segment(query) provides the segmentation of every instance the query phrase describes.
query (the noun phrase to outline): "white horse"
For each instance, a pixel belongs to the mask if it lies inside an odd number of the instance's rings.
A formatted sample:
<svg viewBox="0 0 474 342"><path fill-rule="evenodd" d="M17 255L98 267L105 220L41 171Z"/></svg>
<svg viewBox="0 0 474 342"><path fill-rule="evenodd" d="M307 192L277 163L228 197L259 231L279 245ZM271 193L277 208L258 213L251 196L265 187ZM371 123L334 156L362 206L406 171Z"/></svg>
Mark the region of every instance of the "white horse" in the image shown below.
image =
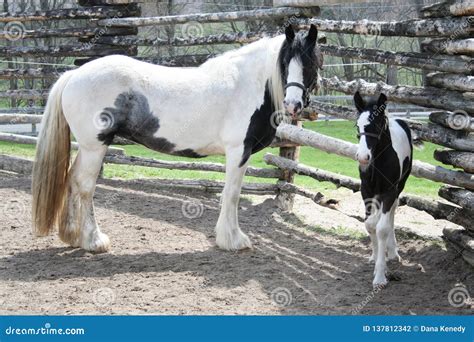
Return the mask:
<svg viewBox="0 0 474 342"><path fill-rule="evenodd" d="M93 196L97 178L108 145L112 143L114 136L121 136L161 152L176 155L194 157L219 154L226 155L226 174L220 214L216 226L216 244L224 250L237 250L252 247L249 238L239 228L237 212L242 181L250 155L269 145L275 136L275 127L271 123L273 113L283 111L283 106L293 116L297 115L308 102L308 94L317 86L318 68L322 68L322 58L317 43L317 28L312 25L309 31L295 33L290 25L284 35L263 39L212 59L197 68L172 68L154 65L123 56L109 56L95 60L61 76L51 89L45 111L38 143L33 174L33 226L37 235L46 235L57 225L60 238L69 245L97 252L108 251L110 240L99 228L94 217ZM70 168L70 131L74 136L80 148L74 162Z"/></svg>

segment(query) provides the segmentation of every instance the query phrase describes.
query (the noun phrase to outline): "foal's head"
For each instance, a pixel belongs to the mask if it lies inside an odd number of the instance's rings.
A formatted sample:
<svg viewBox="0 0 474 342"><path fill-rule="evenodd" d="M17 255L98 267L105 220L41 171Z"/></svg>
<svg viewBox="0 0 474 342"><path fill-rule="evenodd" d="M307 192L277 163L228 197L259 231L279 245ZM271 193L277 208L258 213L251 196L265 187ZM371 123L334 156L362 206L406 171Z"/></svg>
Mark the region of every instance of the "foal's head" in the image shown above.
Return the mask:
<svg viewBox="0 0 474 342"><path fill-rule="evenodd" d="M322 69L323 61L322 55L317 45L318 35L318 31L315 25L312 25L307 33L302 31L295 33L292 26L290 25L285 28L285 34L286 38L280 51L278 61L285 92L285 97L283 103L285 108L294 118L303 108L309 104L309 97L311 92L317 87L318 75L318 69Z"/></svg>
<svg viewBox="0 0 474 342"><path fill-rule="evenodd" d="M386 129L388 124L387 117L385 113L387 97L383 94L381 94L376 101L370 101L366 102L357 91L353 98L359 115L356 126L357 126L359 142L358 148L356 156L362 169L365 169L371 163L374 156L374 151Z"/></svg>

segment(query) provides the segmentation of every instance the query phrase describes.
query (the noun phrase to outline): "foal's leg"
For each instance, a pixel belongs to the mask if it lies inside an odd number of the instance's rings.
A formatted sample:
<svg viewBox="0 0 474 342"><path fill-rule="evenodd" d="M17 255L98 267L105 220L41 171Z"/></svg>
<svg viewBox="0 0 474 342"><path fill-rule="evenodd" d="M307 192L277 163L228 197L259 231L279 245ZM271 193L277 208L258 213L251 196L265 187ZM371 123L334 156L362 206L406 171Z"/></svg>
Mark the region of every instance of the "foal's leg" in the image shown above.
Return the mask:
<svg viewBox="0 0 474 342"><path fill-rule="evenodd" d="M388 237L387 244L387 256L388 260L396 260L400 262L401 258L398 253L397 243L395 235L394 219L396 210L398 206L398 199L396 199L391 209L390 214L390 223L391 229Z"/></svg>
<svg viewBox="0 0 474 342"><path fill-rule="evenodd" d="M366 229L369 234L371 241L372 249L372 253L370 257L369 256L369 261L370 263L375 262L378 251L378 245L376 233L376 227L377 221L380 215L379 214L380 211L376 211L376 212L372 214L366 219L365 224Z"/></svg>
<svg viewBox="0 0 474 342"><path fill-rule="evenodd" d="M247 235L242 232L238 223L238 206L240 193L243 179L247 166L248 162L240 168L239 165L242 157L243 145L236 148L231 148L226 150L226 176L224 189L222 194L220 214L216 226L216 242L217 246L225 250L238 250L247 248L251 248L251 242Z"/></svg>
<svg viewBox="0 0 474 342"><path fill-rule="evenodd" d="M392 229L391 222L391 215L396 197L396 196L388 195L390 196L384 196L382 203L381 214L376 226L376 232L378 247L375 267L374 274L373 287L382 286L387 285L387 280L385 275L386 269L386 255L387 241L389 236Z"/></svg>
<svg viewBox="0 0 474 342"><path fill-rule="evenodd" d="M369 259L369 262L375 262L377 254L378 247L376 233L376 225L380 215L380 209L376 204L376 199L367 194L363 192L362 193L365 205L365 213L366 217L365 222L365 226L371 240L372 249L372 253Z"/></svg>
<svg viewBox="0 0 474 342"><path fill-rule="evenodd" d="M81 247L86 250L98 252L104 252L108 250L110 243L108 237L100 231L95 219L93 201L93 195L95 190L97 177L101 168L103 158L107 150L107 146L101 146L94 150L88 150L81 147L72 167L69 180L68 215L66 225L60 235L61 239L72 246Z"/></svg>

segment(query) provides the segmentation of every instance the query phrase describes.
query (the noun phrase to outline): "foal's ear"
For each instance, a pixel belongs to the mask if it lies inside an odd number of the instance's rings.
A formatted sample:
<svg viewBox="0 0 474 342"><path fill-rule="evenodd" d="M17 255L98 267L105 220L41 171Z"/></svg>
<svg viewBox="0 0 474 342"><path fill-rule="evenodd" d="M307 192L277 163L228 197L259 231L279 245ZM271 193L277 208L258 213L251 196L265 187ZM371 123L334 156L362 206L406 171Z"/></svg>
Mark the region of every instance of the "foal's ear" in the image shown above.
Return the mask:
<svg viewBox="0 0 474 342"><path fill-rule="evenodd" d="M317 40L318 32L317 27L313 24L312 23L308 32L307 39L310 44L315 45L315 44Z"/></svg>
<svg viewBox="0 0 474 342"><path fill-rule="evenodd" d="M360 114L362 112L365 110L365 103L362 97L358 91L354 94L354 101L356 108Z"/></svg>
<svg viewBox="0 0 474 342"><path fill-rule="evenodd" d="M286 41L287 39L288 43L292 43L295 37L295 33L293 28L292 25L288 25L285 29Z"/></svg>
<svg viewBox="0 0 474 342"><path fill-rule="evenodd" d="M384 114L386 107L387 98L385 94L381 93L378 99L377 104L378 110L382 112L382 114Z"/></svg>

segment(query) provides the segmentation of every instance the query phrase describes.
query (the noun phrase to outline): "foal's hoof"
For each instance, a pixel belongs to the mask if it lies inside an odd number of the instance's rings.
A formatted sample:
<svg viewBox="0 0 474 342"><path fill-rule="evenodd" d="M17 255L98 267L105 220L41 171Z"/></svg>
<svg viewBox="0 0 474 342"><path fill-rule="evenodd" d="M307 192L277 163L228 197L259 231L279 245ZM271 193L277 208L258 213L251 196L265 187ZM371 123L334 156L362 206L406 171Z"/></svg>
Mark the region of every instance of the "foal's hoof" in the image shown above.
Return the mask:
<svg viewBox="0 0 474 342"><path fill-rule="evenodd" d="M97 253L103 253L108 251L110 247L110 241L107 235L102 233L97 233L99 234L94 234L94 236L88 241L84 244L83 248L86 250Z"/></svg>
<svg viewBox="0 0 474 342"><path fill-rule="evenodd" d="M241 250L246 249L252 249L252 244L248 236L241 232L235 236L231 237L227 236L221 236L217 235L216 239L216 243L218 247L224 250L233 251Z"/></svg>

